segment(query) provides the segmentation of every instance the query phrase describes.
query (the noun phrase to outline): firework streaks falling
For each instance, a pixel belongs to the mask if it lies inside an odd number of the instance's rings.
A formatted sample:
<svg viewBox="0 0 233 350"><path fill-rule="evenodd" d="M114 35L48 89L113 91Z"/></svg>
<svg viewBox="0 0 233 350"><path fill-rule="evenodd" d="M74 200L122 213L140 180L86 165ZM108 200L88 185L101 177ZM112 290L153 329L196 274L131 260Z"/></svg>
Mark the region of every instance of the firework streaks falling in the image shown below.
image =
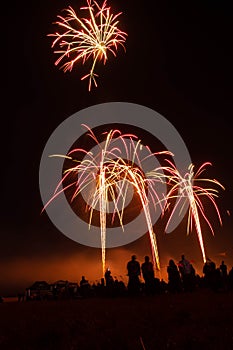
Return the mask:
<svg viewBox="0 0 233 350"><path fill-rule="evenodd" d="M89 84L88 89L91 91L92 81L97 88L96 76L97 78L98 76L95 72L97 62L101 61L105 64L108 58L108 54L110 53L116 56L117 49L121 45L125 51L124 43L126 40L127 34L119 29L118 26L120 13L113 15L111 12L111 8L107 6L107 0L105 0L101 6L95 1L91 0L87 0L87 7L81 7L80 10L86 10L88 13L88 18L83 18L78 16L72 7L65 10L67 14L67 17L58 16L59 20L54 24L57 24L61 30L61 32L57 32L48 36L56 37L52 44L53 49L57 44L60 49L53 51L61 56L56 60L55 65L59 65L61 61L68 60L61 67L65 72L73 69L74 64L81 61L84 65L87 61L91 61L91 67L89 73L81 78L81 81L89 77Z"/></svg>
<svg viewBox="0 0 233 350"><path fill-rule="evenodd" d="M193 220L195 226L202 254L203 260L206 263L206 256L202 233L199 212L208 225L213 235L214 235L214 231L210 222L205 212L204 206L201 199L204 197L207 197L213 205L217 213L220 224L222 224L222 222L219 210L215 201L215 198L218 197L218 190L214 188L205 188L198 185L198 182L212 184L216 185L223 189L225 188L217 180L213 179L204 178L200 178L200 175L206 170L205 167L212 164L210 162L206 162L200 166L200 167L195 174L194 170L194 166L192 163L189 167L187 172L183 177L179 172L175 166L169 161L170 167L169 165L166 169L168 173L168 182L172 187L167 195L168 200L174 198L174 197L179 198L174 208L173 209L167 224L168 227L170 221L172 217L177 211L179 204L182 204L181 209L182 210L188 201L189 206L189 210L187 228L187 233L191 232L193 225Z"/></svg>
<svg viewBox="0 0 233 350"><path fill-rule="evenodd" d="M67 156L61 155L52 155L66 158L75 162L75 166L65 170L63 178L57 186L52 197L43 209L62 192L72 187L72 195L71 202L82 192L86 190L90 196L86 208L89 212L89 229L91 225L94 209L98 207L100 215L101 244L102 250L102 260L103 276L105 271L105 262L106 258L105 254L106 242L106 216L109 211L109 196L114 208L112 215L112 224L117 214L121 226L124 231L123 221L124 211L124 206L130 185L133 186L135 192L139 197L145 217L150 239L153 261L158 270L160 269L159 257L156 238L153 227L149 205L149 197L155 208L161 201L159 195L156 191L156 184L164 181L163 176L161 171L155 172L153 178L145 178L146 174L142 171L142 163L147 158L159 154L170 154L170 152L149 153L144 159L140 159L140 150L142 146L141 142L135 135L129 134L121 134L120 130L115 130L108 132L104 143L99 143L92 130L85 126L89 131L89 136L97 143L98 151L96 155L83 149L74 149L69 152ZM77 161L72 155L77 152L81 153L85 156L81 161ZM64 180L70 175L73 180L67 186L63 187ZM122 204L122 210L119 209L119 204L121 200ZM126 154L127 162L122 155L124 152ZM129 145L125 140L129 139Z"/></svg>

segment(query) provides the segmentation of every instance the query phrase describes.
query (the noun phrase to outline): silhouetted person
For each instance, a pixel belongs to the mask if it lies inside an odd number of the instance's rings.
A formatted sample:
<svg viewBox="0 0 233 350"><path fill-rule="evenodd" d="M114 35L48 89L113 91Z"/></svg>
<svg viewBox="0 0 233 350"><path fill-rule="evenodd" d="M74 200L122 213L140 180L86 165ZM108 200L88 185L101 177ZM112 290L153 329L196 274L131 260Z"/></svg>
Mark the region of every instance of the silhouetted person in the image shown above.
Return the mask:
<svg viewBox="0 0 233 350"><path fill-rule="evenodd" d="M85 279L85 276L82 276L80 283L80 286L83 286L88 284L88 280Z"/></svg>
<svg viewBox="0 0 233 350"><path fill-rule="evenodd" d="M211 261L208 257L205 263L204 262L203 270L205 285L205 286L209 287L209 283L211 271L211 264L210 266Z"/></svg>
<svg viewBox="0 0 233 350"><path fill-rule="evenodd" d="M150 261L149 256L145 256L145 260L143 264L142 262L141 269L142 273L144 281L145 281L145 290L147 294L150 294L154 292L155 283L154 282L154 272L153 263Z"/></svg>
<svg viewBox="0 0 233 350"><path fill-rule="evenodd" d="M226 277L227 275L227 266L224 262L223 260L220 266L220 270L223 276Z"/></svg>
<svg viewBox="0 0 233 350"><path fill-rule="evenodd" d="M112 277L110 269L108 268L105 273L105 280L107 288L108 286L112 286L114 282L113 277Z"/></svg>
<svg viewBox="0 0 233 350"><path fill-rule="evenodd" d="M136 261L136 256L134 255L132 255L131 260L127 263L128 277L129 277L128 284L128 290L130 295L138 294L140 290L140 282L139 277L141 274L139 261Z"/></svg>
<svg viewBox="0 0 233 350"><path fill-rule="evenodd" d="M203 272L204 276L205 286L213 289L215 288L216 272L216 266L214 262L209 258L208 257L203 267Z"/></svg>
<svg viewBox="0 0 233 350"><path fill-rule="evenodd" d="M88 281L88 280L85 279L85 276L82 276L82 278L80 282L80 294L84 297L85 297L89 296L90 292L90 285Z"/></svg>
<svg viewBox="0 0 233 350"><path fill-rule="evenodd" d="M111 273L110 269L107 269L105 273L106 290L107 294L107 295L112 296L113 296L114 290L114 281L112 276Z"/></svg>
<svg viewBox="0 0 233 350"><path fill-rule="evenodd" d="M181 287L181 280L178 268L173 259L169 259L169 264L167 268L168 278L168 291L172 293L174 293L181 292L182 288Z"/></svg>
<svg viewBox="0 0 233 350"><path fill-rule="evenodd" d="M223 290L226 290L227 288L227 277L228 279L227 270L227 266L224 262L223 260L219 268L220 270L221 276L222 286Z"/></svg>
<svg viewBox="0 0 233 350"><path fill-rule="evenodd" d="M191 263L186 259L184 255L182 255L178 265L182 280L183 284L184 291L193 291L195 284L195 271Z"/></svg>

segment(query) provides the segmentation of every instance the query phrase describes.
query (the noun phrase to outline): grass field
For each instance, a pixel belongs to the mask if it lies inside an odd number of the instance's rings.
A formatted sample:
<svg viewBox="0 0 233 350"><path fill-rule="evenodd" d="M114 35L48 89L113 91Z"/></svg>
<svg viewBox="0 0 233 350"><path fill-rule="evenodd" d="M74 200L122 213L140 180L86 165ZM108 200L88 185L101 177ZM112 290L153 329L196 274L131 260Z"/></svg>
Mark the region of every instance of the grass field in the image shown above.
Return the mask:
<svg viewBox="0 0 233 350"><path fill-rule="evenodd" d="M89 350L94 349L103 350L107 349L114 350L133 349L131 350L184 349L211 349L228 350L233 349L233 293L216 293L206 290L188 294L184 293L176 295L167 294L151 296L141 296L133 298L126 297L116 298L94 298L74 300L15 302L0 304L0 350L7 350L21 349L26 350L32 349L65 350Z"/></svg>

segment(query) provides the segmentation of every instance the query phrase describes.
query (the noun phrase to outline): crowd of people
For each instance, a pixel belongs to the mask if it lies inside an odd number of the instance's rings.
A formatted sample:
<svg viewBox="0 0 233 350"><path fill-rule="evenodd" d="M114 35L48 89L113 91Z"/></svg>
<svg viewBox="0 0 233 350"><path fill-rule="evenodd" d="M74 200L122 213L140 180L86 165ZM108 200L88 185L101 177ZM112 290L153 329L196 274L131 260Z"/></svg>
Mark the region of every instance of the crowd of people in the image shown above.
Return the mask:
<svg viewBox="0 0 233 350"><path fill-rule="evenodd" d="M154 267L148 256L145 256L145 260L141 265L137 260L135 254L127 264L128 276L128 284L127 286L128 294L132 295L141 293L148 294L160 293L167 292L172 293L191 292L199 288L208 288L216 292L223 291L233 290L233 266L228 273L226 264L222 261L220 266L217 268L215 263L210 259L208 257L203 267L203 276L201 277L197 274L191 262L182 255L181 260L177 263L172 259L170 259L167 268L168 281L167 283L154 277ZM143 278L143 282L141 281L141 277Z"/></svg>
<svg viewBox="0 0 233 350"><path fill-rule="evenodd" d="M166 283L163 279L155 278L155 269L153 264L150 260L149 256L145 256L144 261L141 265L137 259L136 255L132 255L131 260L127 262L126 267L128 280L126 284L121 280L118 280L117 277L113 277L108 267L103 278L97 283L90 283L83 275L79 283L71 283L67 281L61 281L53 284L49 284L44 281L40 282L36 282L33 286L26 288L25 293L18 293L18 301L37 299L51 299L84 298L94 296L122 296L151 295L165 293L173 293L192 292L197 289L204 288L210 289L216 292L233 291L233 266L229 272L226 264L223 260L219 267L208 257L203 267L203 275L199 276L196 272L191 262L182 254L180 261L176 263L173 259L169 260L166 270L168 278ZM1 297L0 302L4 302Z"/></svg>
<svg viewBox="0 0 233 350"><path fill-rule="evenodd" d="M186 292L191 292L199 288L209 288L216 292L223 291L233 290L233 266L228 273L226 264L222 261L220 266L217 268L215 263L208 257L203 267L203 276L201 277L197 274L191 262L182 255L180 261L176 264L174 260L170 259L167 267L168 283L166 283L162 280L156 279L154 275L154 267L148 256L145 256L145 261L140 265L134 254L127 264L128 275L129 279L128 282L128 290L129 294L136 294L142 291L146 294L151 294L165 292L175 293ZM141 283L140 278L141 274L143 278L143 283Z"/></svg>

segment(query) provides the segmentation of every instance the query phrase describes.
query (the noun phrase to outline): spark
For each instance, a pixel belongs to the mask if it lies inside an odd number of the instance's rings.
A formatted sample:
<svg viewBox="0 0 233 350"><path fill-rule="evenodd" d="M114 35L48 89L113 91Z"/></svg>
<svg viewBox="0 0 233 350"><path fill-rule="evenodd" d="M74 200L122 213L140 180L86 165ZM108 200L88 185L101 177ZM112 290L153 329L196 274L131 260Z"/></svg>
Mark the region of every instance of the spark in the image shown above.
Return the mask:
<svg viewBox="0 0 233 350"><path fill-rule="evenodd" d="M81 80L89 78L88 90L90 91L93 83L97 88L97 82L95 78L99 76L95 73L97 62L101 60L105 66L109 53L115 57L119 46L121 46L125 50L124 44L126 40L127 34L118 28L119 21L118 18L121 14L121 12L115 15L111 13L111 7L107 6L107 0L100 6L97 1L87 0L87 6L79 8L88 12L88 18L84 18L76 14L75 10L70 6L66 10L66 16L57 16L59 20L54 23L62 30L53 34L48 34L48 36L56 37L52 44L53 49L57 44L60 49L53 52L61 56L56 60L55 65L59 65L61 61L68 60L60 67L65 71L72 71L73 67L76 63L81 61L84 65L89 59L91 62L91 67L89 73L83 76Z"/></svg>
<svg viewBox="0 0 233 350"><path fill-rule="evenodd" d="M206 196L215 208L220 223L222 226L222 222L219 210L215 200L218 195L219 191L213 187L208 188L202 187L197 184L199 182L217 185L219 187L224 190L223 185L215 179L204 178L200 178L200 175L206 170L206 166L212 165L209 161L202 164L195 174L194 169L194 165L190 164L187 172L182 176L172 162L168 161L170 165L166 169L168 173L169 183L172 186L166 197L170 200L178 197L178 201L173 209L167 224L167 228L170 221L177 209L179 204L183 201L181 212L185 206L186 201L189 205L187 228L188 235L193 226L193 220L195 226L204 263L206 260L206 256L200 220L200 215L202 216L208 225L213 235L214 235L214 230L206 214L204 206L201 199ZM169 205L169 200L167 203L167 209Z"/></svg>
<svg viewBox="0 0 233 350"><path fill-rule="evenodd" d="M142 346L143 350L146 350L144 343L141 336L139 337L140 341L140 342Z"/></svg>

